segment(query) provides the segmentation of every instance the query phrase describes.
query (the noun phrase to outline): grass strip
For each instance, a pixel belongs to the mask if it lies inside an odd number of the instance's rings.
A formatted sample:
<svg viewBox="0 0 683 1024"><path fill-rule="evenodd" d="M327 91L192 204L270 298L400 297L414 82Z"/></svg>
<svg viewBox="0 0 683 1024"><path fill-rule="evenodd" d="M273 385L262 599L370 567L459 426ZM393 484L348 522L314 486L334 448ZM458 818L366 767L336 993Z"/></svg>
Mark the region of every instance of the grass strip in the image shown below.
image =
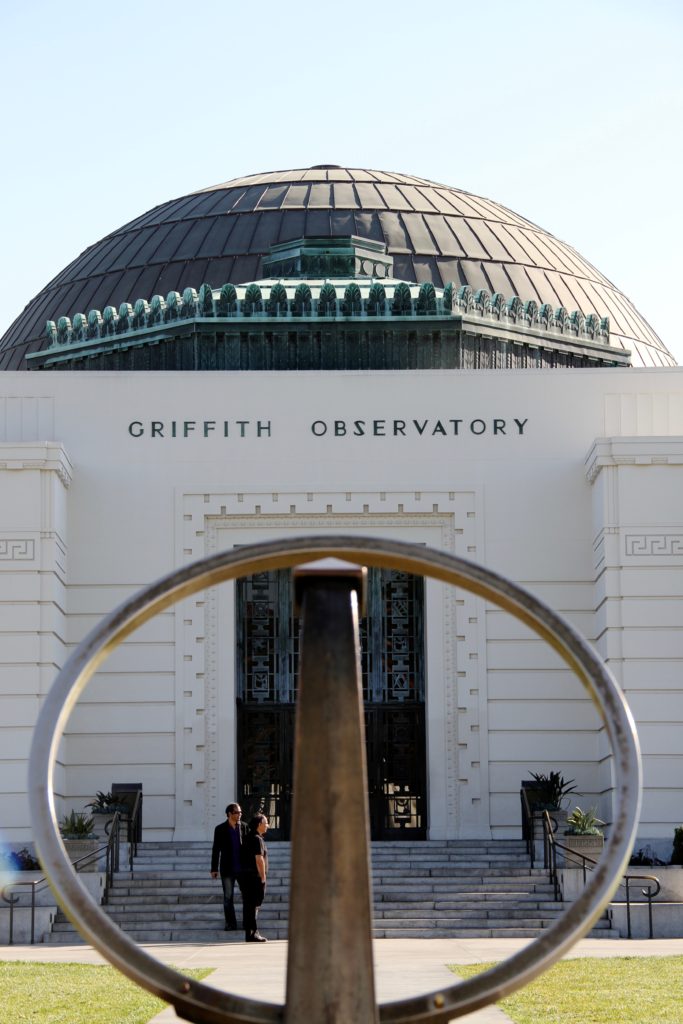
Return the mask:
<svg viewBox="0 0 683 1024"><path fill-rule="evenodd" d="M566 960L555 965L529 985L496 1004L517 1024L641 1024L680 1024L683 1019L683 956L654 957L582 958ZM491 967L493 963L472 965L449 965L450 970L466 979Z"/></svg>
<svg viewBox="0 0 683 1024"><path fill-rule="evenodd" d="M167 1005L164 1001L146 992L110 966L69 963L41 963L18 961L0 962L0 1024L146 1024ZM208 968L183 971L185 976L199 980L213 972Z"/></svg>

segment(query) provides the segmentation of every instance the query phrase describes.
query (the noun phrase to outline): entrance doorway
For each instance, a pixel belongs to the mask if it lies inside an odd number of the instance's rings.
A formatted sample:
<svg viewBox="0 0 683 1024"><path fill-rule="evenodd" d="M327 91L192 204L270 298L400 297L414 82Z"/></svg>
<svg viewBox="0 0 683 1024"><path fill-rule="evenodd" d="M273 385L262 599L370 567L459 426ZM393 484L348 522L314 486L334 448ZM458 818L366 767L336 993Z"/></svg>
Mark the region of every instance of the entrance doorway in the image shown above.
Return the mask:
<svg viewBox="0 0 683 1024"><path fill-rule="evenodd" d="M425 839L427 826L426 779L424 636L424 583L422 578L393 570L369 569L367 615L360 623L360 634L371 832L372 839ZM244 578L236 582L237 771L238 797L246 817L261 810L270 817L269 838L289 839L293 785L294 713L296 697L299 644L299 621L293 614L290 571L282 570Z"/></svg>

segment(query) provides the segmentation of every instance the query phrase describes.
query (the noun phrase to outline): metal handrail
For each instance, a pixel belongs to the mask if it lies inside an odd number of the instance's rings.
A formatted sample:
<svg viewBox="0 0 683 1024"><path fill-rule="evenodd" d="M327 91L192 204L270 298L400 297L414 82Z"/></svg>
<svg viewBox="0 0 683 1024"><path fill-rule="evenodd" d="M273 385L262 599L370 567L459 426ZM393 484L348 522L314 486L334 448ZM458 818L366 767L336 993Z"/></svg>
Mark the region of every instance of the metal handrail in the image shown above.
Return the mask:
<svg viewBox="0 0 683 1024"><path fill-rule="evenodd" d="M540 814L549 812L534 811L528 797L528 791L523 786L520 790L520 798L522 814L522 837L526 844L527 852L530 859L530 867L534 868L536 859L535 838L535 822L540 819ZM548 869L548 853L544 842L544 868ZM550 821L555 833L560 824L556 819L551 817Z"/></svg>
<svg viewBox="0 0 683 1024"><path fill-rule="evenodd" d="M136 793L132 808L128 820L127 840L129 845L128 854L129 870L133 871L134 858L137 854L138 844L138 835L141 831L142 799L142 791L140 788Z"/></svg>
<svg viewBox="0 0 683 1024"><path fill-rule="evenodd" d="M544 847L548 852L548 863L544 866L549 867L550 879L554 886L555 900L562 901L562 893L557 866L557 849L563 851L566 859L579 862L582 869L584 885L586 883L588 871L593 871L597 863L594 859L566 846L555 839L552 821L547 811L543 811L542 817L544 836ZM653 926L652 902L661 892L661 881L655 875L623 874L618 887L624 887L626 897L627 927L627 938L632 939L630 886L634 881L652 883L641 889L641 895L646 898L648 909L649 938L654 939Z"/></svg>
<svg viewBox="0 0 683 1024"><path fill-rule="evenodd" d="M530 859L530 866L533 871L535 864L535 848L534 825L534 816L530 806L527 794L523 787L520 791L520 797L522 816L522 837L526 844L527 853Z"/></svg>
<svg viewBox="0 0 683 1024"><path fill-rule="evenodd" d="M105 884L102 899L103 904L108 903L109 891L113 884L115 872L119 871L120 849L120 841L121 819L120 813L116 811L111 821L105 825L105 830L108 834L108 841L106 849L105 878Z"/></svg>
<svg viewBox="0 0 683 1024"><path fill-rule="evenodd" d="M119 871L120 849L120 815L118 810L109 824L107 843L71 862L75 871L80 872L91 863L99 861L103 853L105 854L105 880L102 903L108 903L109 891L113 884L115 872ZM24 881L13 880L0 889L0 898L10 906L8 945L14 945L14 909L20 902L23 893L14 891L21 888L30 888L31 930L30 944L35 944L35 927L36 895L49 887L46 876L37 879ZM132 856L130 856L131 869L132 871Z"/></svg>

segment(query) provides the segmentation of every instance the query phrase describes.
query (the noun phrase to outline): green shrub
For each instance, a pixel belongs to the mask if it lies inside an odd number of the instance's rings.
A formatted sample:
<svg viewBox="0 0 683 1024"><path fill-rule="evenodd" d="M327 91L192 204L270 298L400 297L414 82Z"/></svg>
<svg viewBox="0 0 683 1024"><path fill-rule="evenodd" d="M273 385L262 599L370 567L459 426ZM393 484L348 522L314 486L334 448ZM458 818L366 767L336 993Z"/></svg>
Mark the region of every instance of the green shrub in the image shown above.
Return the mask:
<svg viewBox="0 0 683 1024"><path fill-rule="evenodd" d="M82 813L77 813L73 809L69 815L65 815L59 824L59 829L63 838L70 839L85 839L93 837L94 820Z"/></svg>
<svg viewBox="0 0 683 1024"><path fill-rule="evenodd" d="M97 791L95 799L86 805L92 812L99 813L113 813L116 811L123 811L127 810L127 804L121 803L115 795L110 792Z"/></svg>

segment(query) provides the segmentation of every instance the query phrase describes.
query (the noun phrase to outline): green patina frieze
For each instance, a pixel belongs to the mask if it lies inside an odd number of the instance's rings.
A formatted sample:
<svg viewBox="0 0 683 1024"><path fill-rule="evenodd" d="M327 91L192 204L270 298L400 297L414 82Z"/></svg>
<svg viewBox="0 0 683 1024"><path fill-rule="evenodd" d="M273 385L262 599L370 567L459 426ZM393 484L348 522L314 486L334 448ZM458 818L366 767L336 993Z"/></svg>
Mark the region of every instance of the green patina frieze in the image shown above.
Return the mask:
<svg viewBox="0 0 683 1024"><path fill-rule="evenodd" d="M46 321L47 349L26 356L29 367L145 369L380 369L613 365L630 365L629 352L610 347L609 319L481 290L449 283L438 289L430 281L419 283L394 279L391 275L392 262L383 244L351 236L340 238L306 238L273 246L263 265L272 276L238 285L227 281L217 290L205 281L198 290L192 287L121 304Z"/></svg>
<svg viewBox="0 0 683 1024"><path fill-rule="evenodd" d="M392 280L381 282L371 279L359 281L345 279L309 280L284 279L260 281L242 285L225 284L217 291L205 282L198 291L188 286L181 295L173 290L165 299L160 295L121 304L118 310L108 305L102 313L95 308L86 315L77 312L71 321L66 315L45 324L50 353L79 344L119 338L123 344L183 321L219 320L232 321L248 320L281 321L343 319L408 320L457 318L473 321L487 321L518 334L531 332L577 339L603 347L609 345L609 320L589 314L522 301L516 295L508 299L501 294L448 284L444 289L436 289L430 281L420 284ZM46 355L42 352L28 357L33 359Z"/></svg>

